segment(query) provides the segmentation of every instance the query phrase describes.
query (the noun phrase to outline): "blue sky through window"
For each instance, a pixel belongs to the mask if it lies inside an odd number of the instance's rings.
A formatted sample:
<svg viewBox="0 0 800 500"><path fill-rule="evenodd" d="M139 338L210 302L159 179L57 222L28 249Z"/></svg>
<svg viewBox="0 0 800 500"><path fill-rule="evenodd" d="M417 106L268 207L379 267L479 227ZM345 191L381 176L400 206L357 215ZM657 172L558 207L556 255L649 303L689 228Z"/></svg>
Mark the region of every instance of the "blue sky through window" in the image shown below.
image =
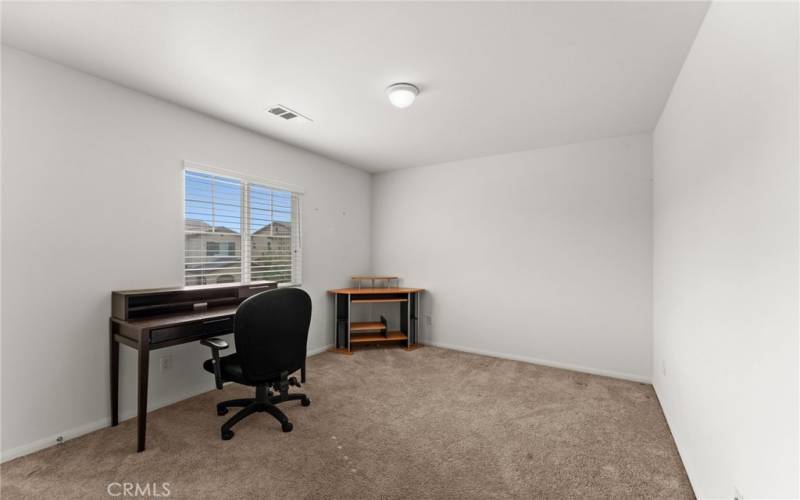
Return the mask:
<svg viewBox="0 0 800 500"><path fill-rule="evenodd" d="M202 221L218 229L223 227L240 234L242 228L241 213L241 202L243 183L236 179L186 170L185 175L185 220ZM291 223L292 197L291 192L275 190L258 184L249 184L249 202L250 231L255 232L275 221L286 223Z"/></svg>

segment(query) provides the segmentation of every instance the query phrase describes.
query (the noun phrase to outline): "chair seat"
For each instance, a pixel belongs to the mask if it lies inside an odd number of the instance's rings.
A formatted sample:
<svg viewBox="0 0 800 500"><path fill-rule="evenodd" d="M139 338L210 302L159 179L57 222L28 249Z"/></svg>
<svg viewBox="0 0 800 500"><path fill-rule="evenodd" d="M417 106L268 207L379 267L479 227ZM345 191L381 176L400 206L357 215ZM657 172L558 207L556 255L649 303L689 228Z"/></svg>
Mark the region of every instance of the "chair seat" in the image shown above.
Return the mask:
<svg viewBox="0 0 800 500"><path fill-rule="evenodd" d="M220 358L220 365L222 378L226 381L231 381L246 385L243 375L241 363L238 354L234 353ZM203 367L205 370L213 374L214 372L214 368L213 359L209 359L204 362Z"/></svg>
<svg viewBox="0 0 800 500"><path fill-rule="evenodd" d="M245 379L243 374L241 361L237 352L220 358L221 377L226 381L230 381L245 385L253 385L253 383ZM265 383L276 382L280 380L281 376L280 372L276 372L265 376ZM205 370L213 374L214 370L213 359L209 359L204 362L203 367Z"/></svg>

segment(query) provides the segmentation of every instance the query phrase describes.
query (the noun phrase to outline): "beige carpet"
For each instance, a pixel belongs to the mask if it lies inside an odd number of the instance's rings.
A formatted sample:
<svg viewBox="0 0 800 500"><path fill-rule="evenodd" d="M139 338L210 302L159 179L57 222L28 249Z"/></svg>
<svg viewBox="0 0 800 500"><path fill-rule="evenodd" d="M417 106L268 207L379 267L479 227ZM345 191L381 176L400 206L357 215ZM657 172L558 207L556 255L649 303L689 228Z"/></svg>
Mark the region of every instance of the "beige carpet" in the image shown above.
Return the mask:
<svg viewBox="0 0 800 500"><path fill-rule="evenodd" d="M147 452L135 454L135 423L132 419L1 466L3 500L22 498L108 498L107 486L110 482L149 484L169 482L170 498L387 498L477 498L693 498L692 492L652 386L430 347L411 352L390 348L361 350L351 357L327 353L308 359L308 382L303 388L313 401L307 409L295 401L282 406L295 427L292 433L281 433L279 424L267 414L255 414L237 425L232 441L220 441L219 427L227 417L216 417L215 402L250 395L250 389L231 385L150 413Z"/></svg>

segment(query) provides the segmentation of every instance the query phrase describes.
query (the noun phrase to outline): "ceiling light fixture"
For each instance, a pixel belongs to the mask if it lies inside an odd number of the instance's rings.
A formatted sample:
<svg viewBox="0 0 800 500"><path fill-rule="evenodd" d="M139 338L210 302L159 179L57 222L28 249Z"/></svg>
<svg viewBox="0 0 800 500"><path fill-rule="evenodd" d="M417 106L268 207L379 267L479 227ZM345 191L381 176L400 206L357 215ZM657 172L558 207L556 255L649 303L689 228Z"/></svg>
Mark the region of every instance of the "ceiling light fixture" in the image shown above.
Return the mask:
<svg viewBox="0 0 800 500"><path fill-rule="evenodd" d="M409 107L414 101L420 90L414 85L407 83L397 83L389 86L386 90L386 92L390 101L395 107L402 108Z"/></svg>

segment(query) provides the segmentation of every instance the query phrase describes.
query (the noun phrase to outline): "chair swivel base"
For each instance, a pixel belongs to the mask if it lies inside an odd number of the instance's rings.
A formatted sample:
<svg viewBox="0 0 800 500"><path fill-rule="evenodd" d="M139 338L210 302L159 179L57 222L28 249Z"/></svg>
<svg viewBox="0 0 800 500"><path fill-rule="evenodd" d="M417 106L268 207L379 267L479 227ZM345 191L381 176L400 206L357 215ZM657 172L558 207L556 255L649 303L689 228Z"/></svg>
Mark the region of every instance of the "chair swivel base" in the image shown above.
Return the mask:
<svg viewBox="0 0 800 500"><path fill-rule="evenodd" d="M305 394L299 394L272 395L265 386L256 386L256 398L227 400L217 404L217 414L221 416L227 414L230 407L244 407L221 426L221 439L226 440L233 439L234 433L232 427L237 423L253 413L262 412L267 412L280 422L283 432L291 432L293 426L283 412L274 405L287 401L300 400L302 406L306 407L310 405L311 401Z"/></svg>

